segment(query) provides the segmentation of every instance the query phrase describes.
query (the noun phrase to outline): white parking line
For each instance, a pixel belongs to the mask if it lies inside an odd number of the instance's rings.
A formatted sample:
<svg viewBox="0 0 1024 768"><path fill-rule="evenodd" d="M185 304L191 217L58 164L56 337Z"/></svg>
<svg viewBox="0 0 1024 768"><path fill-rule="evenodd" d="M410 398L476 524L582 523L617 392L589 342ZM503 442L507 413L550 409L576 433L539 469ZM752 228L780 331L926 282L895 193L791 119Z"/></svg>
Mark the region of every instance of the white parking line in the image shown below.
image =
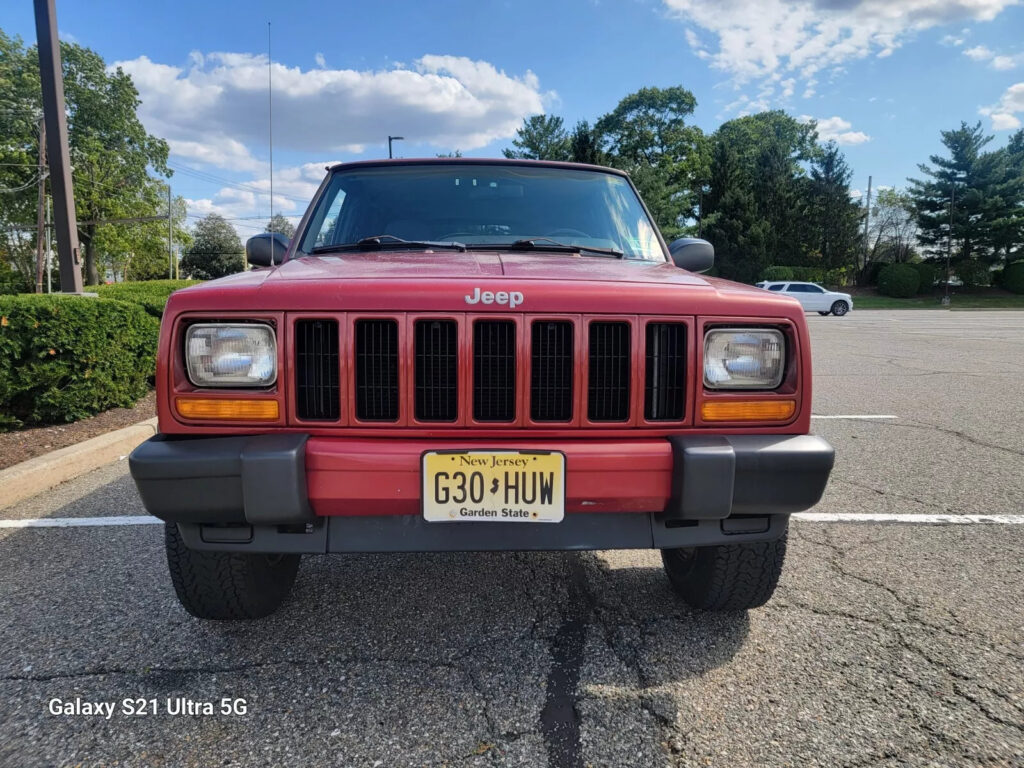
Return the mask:
<svg viewBox="0 0 1024 768"><path fill-rule="evenodd" d="M876 420L880 419L885 420L894 420L899 418L895 415L877 415L812 415L811 419L825 419L848 420Z"/></svg>
<svg viewBox="0 0 1024 768"><path fill-rule="evenodd" d="M942 525L991 524L1009 525L1024 524L1024 514L1016 515L997 514L993 515L963 514L877 514L804 512L792 515L793 519L804 522L821 523L876 523ZM164 522L153 517L144 515L136 516L20 519L16 520L0 520L0 529L122 526L147 525L158 525Z"/></svg>
<svg viewBox="0 0 1024 768"><path fill-rule="evenodd" d="M1024 514L1020 515L929 514L820 513L812 512L793 514L794 519L806 522L829 523L854 522L941 525L952 524L956 525L973 524L1024 524Z"/></svg>
<svg viewBox="0 0 1024 768"><path fill-rule="evenodd" d="M110 526L124 526L162 524L162 520L146 515L140 516L85 517L75 518L51 518L0 520L0 528L87 527Z"/></svg>

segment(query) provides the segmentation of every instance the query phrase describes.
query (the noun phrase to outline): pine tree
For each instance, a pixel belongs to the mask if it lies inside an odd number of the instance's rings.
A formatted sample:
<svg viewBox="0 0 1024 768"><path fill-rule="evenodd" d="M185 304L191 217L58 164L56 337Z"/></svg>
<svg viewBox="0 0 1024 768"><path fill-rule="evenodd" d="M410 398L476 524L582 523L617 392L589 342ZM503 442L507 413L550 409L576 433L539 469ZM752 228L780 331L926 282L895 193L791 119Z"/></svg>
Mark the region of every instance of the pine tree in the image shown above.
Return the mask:
<svg viewBox="0 0 1024 768"><path fill-rule="evenodd" d="M725 277L744 282L753 283L760 279L768 261L767 247L769 230L768 223L759 215L749 179L741 166L739 157L734 147L724 141L715 141L710 167L710 190L705 199L705 207L708 212L705 217L704 235L715 247L717 273Z"/></svg>
<svg viewBox="0 0 1024 768"><path fill-rule="evenodd" d="M506 158L549 160L568 160L570 155L569 138L564 128L562 117L541 114L525 118L522 126L517 131L517 137L513 141L514 149L504 149L503 153Z"/></svg>
<svg viewBox="0 0 1024 768"><path fill-rule="evenodd" d="M990 262L999 260L1020 247L1024 234L1024 177L1014 166L1013 154L1007 149L987 152L983 150L993 137L984 135L980 122L973 126L962 123L959 129L942 132L942 140L949 153L948 157L934 155L930 157L931 165L918 165L926 179L910 179L910 192L917 210L920 240L930 255L944 256L951 236L954 261L980 260ZM952 229L950 226L952 200Z"/></svg>
<svg viewBox="0 0 1024 768"><path fill-rule="evenodd" d="M822 266L829 269L851 265L856 262L856 255L862 246L860 234L861 211L860 206L850 200L850 183L852 172L836 142L828 142L821 153L812 163L808 188L813 240L811 244L820 256Z"/></svg>

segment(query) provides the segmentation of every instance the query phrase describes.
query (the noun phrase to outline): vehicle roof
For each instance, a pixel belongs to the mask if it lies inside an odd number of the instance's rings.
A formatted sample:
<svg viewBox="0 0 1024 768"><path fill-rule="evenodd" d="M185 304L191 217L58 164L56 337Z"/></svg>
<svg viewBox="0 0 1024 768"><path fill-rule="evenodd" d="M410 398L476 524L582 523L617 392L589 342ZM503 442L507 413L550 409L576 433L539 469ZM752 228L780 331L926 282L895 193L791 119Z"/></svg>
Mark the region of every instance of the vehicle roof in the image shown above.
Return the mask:
<svg viewBox="0 0 1024 768"><path fill-rule="evenodd" d="M821 287L820 284L810 281L784 280L774 280L770 281L760 281L759 284L768 285L781 284L800 285L798 284L813 285Z"/></svg>
<svg viewBox="0 0 1024 768"><path fill-rule="evenodd" d="M604 172L628 178L628 174L623 170L603 166L561 161L535 160L500 158L403 158L399 159L388 159L366 160L334 164L325 168L331 172L360 168L392 166L433 165L496 165L561 168L565 169Z"/></svg>

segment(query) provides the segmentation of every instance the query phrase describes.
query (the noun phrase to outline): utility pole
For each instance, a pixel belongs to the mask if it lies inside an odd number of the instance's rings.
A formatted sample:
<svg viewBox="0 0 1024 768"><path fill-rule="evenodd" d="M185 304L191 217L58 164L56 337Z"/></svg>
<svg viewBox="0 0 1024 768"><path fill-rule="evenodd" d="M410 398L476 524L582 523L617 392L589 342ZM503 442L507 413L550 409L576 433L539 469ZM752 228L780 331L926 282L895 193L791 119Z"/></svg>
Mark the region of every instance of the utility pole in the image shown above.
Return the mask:
<svg viewBox="0 0 1024 768"><path fill-rule="evenodd" d="M47 199L46 222L45 234L46 242L46 272L47 294L52 293L52 259L51 236L52 200Z"/></svg>
<svg viewBox="0 0 1024 768"><path fill-rule="evenodd" d="M870 251L869 229L871 206L871 199L872 177L869 176L866 201L866 211L864 231L864 257L863 268L867 267Z"/></svg>
<svg viewBox="0 0 1024 768"><path fill-rule="evenodd" d="M272 65L271 42L271 22L268 20L268 125L270 179L269 183L270 193L270 220L273 221L273 176L272 123Z"/></svg>
<svg viewBox="0 0 1024 768"><path fill-rule="evenodd" d="M69 153L62 70L55 6L55 0L34 0L34 5L43 107L47 138L47 153L54 206L55 229L60 264L61 292L81 294L82 290L79 246Z"/></svg>
<svg viewBox="0 0 1024 768"><path fill-rule="evenodd" d="M388 141L389 159L392 159L393 156L392 151L392 145L393 141L404 140L404 137L400 136L394 136L388 135Z"/></svg>
<svg viewBox="0 0 1024 768"><path fill-rule="evenodd" d="M942 301L942 306L949 306L950 302L950 294L949 296L950 282L951 259L954 219L955 193L955 185L951 185L951 191L949 209L949 223L947 243L947 251L945 275L945 289Z"/></svg>
<svg viewBox="0 0 1024 768"><path fill-rule="evenodd" d="M46 141L45 120L40 117L39 124L38 172L37 234L36 251L36 272L35 293L42 293L42 283L44 264L44 232L45 220L45 179L46 157L45 145Z"/></svg>
<svg viewBox="0 0 1024 768"><path fill-rule="evenodd" d="M169 278L173 279L175 264L173 252L172 213L172 196L170 183L167 184L167 226L169 266Z"/></svg>

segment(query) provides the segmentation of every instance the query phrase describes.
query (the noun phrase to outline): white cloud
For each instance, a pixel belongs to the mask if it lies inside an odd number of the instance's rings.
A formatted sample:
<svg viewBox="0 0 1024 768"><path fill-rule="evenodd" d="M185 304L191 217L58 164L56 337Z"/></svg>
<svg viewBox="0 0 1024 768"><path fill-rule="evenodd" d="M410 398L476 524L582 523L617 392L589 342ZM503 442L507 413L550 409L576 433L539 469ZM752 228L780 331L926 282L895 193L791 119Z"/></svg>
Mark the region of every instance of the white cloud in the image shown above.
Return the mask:
<svg viewBox="0 0 1024 768"><path fill-rule="evenodd" d="M964 55L976 61L984 61L992 58L994 54L986 45L979 45L962 51Z"/></svg>
<svg viewBox="0 0 1024 768"><path fill-rule="evenodd" d="M991 117L992 123L992 129L996 131L1009 130L1015 130L1022 127L1022 121L1016 115L1024 112L1024 81L1011 86L1006 90L997 104L979 109L980 114Z"/></svg>
<svg viewBox="0 0 1024 768"><path fill-rule="evenodd" d="M541 113L552 94L542 93L536 76L528 71L521 75L509 75L489 63L455 56L425 55L409 66L380 71L363 71L321 68L308 70L273 63L275 148L310 153L341 151L357 146L382 145L389 132L405 135L408 141L471 150L513 135L525 116ZM141 96L140 117L150 132L168 139L177 155L235 170L254 170L253 150L267 145L267 57L245 53L192 53L185 68L163 64L144 57L115 63L131 75Z"/></svg>
<svg viewBox="0 0 1024 768"><path fill-rule="evenodd" d="M797 119L802 122L816 121L819 138L823 141L834 141L841 145L855 145L870 141L870 136L864 132L851 130L852 125L849 121L837 116L825 118L814 118L809 115L800 115Z"/></svg>
<svg viewBox="0 0 1024 768"><path fill-rule="evenodd" d="M322 69L326 68L326 60L322 52L317 52L314 58L316 63L318 67Z"/></svg>
<svg viewBox="0 0 1024 768"><path fill-rule="evenodd" d="M834 70L846 63L871 56L886 57L920 31L947 24L968 21L989 21L1020 0L719 0L662 0L670 13L688 24L705 31L717 39L717 46L701 46L713 67L726 72L739 82L768 77L776 73L791 73L807 81L823 70ZM948 43L962 45L965 29ZM699 41L695 34L686 38L692 47ZM813 95L814 86L806 85L805 96Z"/></svg>

